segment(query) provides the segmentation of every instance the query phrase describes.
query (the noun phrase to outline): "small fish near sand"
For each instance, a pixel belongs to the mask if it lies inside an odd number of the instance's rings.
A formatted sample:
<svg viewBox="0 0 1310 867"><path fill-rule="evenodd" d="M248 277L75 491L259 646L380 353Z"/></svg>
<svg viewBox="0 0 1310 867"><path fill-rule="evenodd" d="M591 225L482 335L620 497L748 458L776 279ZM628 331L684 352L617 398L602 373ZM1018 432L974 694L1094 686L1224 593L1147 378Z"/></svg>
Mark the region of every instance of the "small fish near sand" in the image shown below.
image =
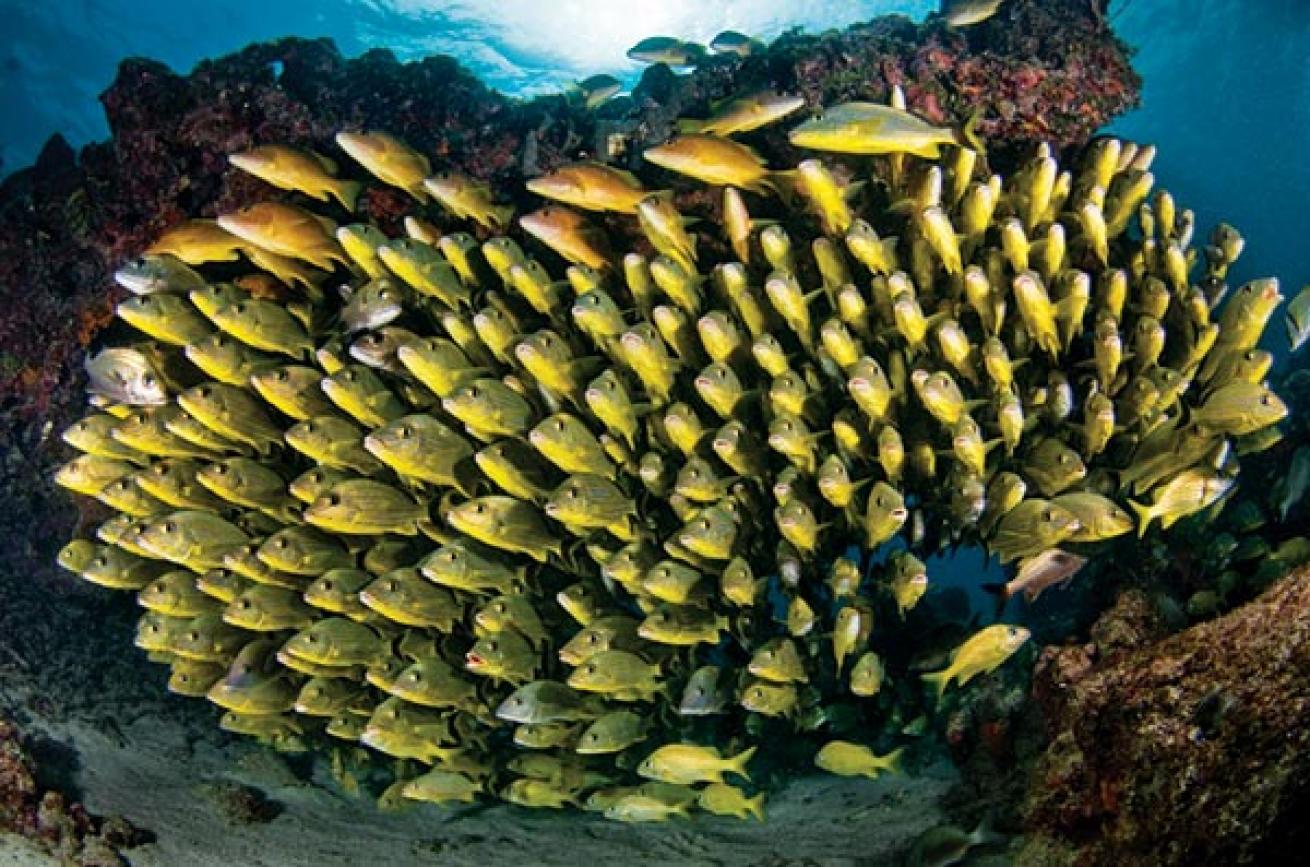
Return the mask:
<svg viewBox="0 0 1310 867"><path fill-rule="evenodd" d="M916 838L905 860L906 867L947 867L965 863L975 849L998 847L1009 841L1006 836L992 830L991 817L987 815L971 833L954 825L944 824L929 829Z"/></svg>

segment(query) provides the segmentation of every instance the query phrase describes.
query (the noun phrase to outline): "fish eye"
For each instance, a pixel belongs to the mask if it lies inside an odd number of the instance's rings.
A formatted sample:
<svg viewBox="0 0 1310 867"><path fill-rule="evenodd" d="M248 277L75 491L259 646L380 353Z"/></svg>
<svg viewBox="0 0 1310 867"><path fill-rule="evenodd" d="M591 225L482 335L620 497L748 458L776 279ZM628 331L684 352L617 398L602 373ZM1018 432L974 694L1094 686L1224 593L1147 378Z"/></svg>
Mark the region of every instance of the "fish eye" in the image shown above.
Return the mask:
<svg viewBox="0 0 1310 867"><path fill-rule="evenodd" d="M274 546L281 550L285 550L289 545L289 541L285 538L280 538L275 541Z"/></svg>
<svg viewBox="0 0 1310 867"><path fill-rule="evenodd" d="M398 429L399 436L403 439L407 439L411 437L413 432L412 428L408 425L403 425Z"/></svg>
<svg viewBox="0 0 1310 867"><path fill-rule="evenodd" d="M214 475L225 476L231 471L229 465L225 464L215 464L213 468Z"/></svg>
<svg viewBox="0 0 1310 867"><path fill-rule="evenodd" d="M245 313L248 307L247 303L245 301L241 301L234 305L233 309L234 313L240 315Z"/></svg>
<svg viewBox="0 0 1310 867"><path fill-rule="evenodd" d="M488 642L486 646L489 651L493 652L497 652L499 648L499 641L493 640Z"/></svg>
<svg viewBox="0 0 1310 867"><path fill-rule="evenodd" d="M199 642L200 638L200 634L195 630L191 630L186 635L186 641L194 643Z"/></svg>
<svg viewBox="0 0 1310 867"><path fill-rule="evenodd" d="M334 493L328 495L327 499L330 506L338 506L342 503L341 495Z"/></svg>
<svg viewBox="0 0 1310 867"><path fill-rule="evenodd" d="M554 426L557 431L562 432L565 430L565 424L562 419L556 421Z"/></svg>
<svg viewBox="0 0 1310 867"><path fill-rule="evenodd" d="M1270 406L1272 403L1270 396L1266 394L1260 398L1260 403L1265 406Z"/></svg>
<svg viewBox="0 0 1310 867"><path fill-rule="evenodd" d="M472 398L478 398L481 396L481 392L480 388L476 386L473 386L468 389L468 396Z"/></svg>
<svg viewBox="0 0 1310 867"><path fill-rule="evenodd" d="M163 528L165 533L170 534L176 533L178 528L175 522L170 520L165 523Z"/></svg>
<svg viewBox="0 0 1310 867"><path fill-rule="evenodd" d="M1042 515L1044 521L1050 522L1054 520L1054 515L1053 511L1048 509L1049 510L1044 511L1043 516Z"/></svg>

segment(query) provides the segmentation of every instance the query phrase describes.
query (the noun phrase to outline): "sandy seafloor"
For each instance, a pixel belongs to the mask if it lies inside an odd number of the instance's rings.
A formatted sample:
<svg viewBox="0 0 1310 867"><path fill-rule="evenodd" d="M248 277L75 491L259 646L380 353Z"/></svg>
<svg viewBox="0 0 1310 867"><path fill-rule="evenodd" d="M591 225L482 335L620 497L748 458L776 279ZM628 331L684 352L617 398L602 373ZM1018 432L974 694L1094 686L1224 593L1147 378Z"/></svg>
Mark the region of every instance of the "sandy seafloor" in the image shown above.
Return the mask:
<svg viewBox="0 0 1310 867"><path fill-rule="evenodd" d="M57 722L30 717L24 731L61 745L68 777L86 807L98 816L120 815L158 835L155 842L123 852L134 867L263 865L267 867L329 867L358 864L401 865L579 864L726 865L878 865L899 863L915 835L944 820L938 803L958 779L955 770L945 760L906 776L868 780L816 775L796 780L768 800L766 824L696 814L693 819L631 826L586 813L526 809L505 805L454 809L422 804L400 812L380 812L369 799L350 797L317 771L312 783L302 778L276 753L220 734L196 731L195 722L149 712L130 722L106 725L78 719ZM266 824L238 824L225 817L215 792L229 782L253 786L284 809ZM0 866L59 864L20 838L0 835ZM1005 858L993 855L970 864L1006 864Z"/></svg>

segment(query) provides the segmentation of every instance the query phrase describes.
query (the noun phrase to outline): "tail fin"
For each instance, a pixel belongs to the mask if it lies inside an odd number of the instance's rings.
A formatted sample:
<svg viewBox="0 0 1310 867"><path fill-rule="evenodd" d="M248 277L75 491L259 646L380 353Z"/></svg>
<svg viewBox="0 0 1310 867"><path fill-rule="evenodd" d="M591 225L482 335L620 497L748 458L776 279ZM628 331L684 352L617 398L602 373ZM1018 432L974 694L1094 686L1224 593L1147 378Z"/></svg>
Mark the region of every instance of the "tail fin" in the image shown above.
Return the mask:
<svg viewBox="0 0 1310 867"><path fill-rule="evenodd" d="M986 156L986 148L977 133L977 125L981 117L982 107L978 106L968 118L961 132L961 136L965 145L977 151L980 156Z"/></svg>
<svg viewBox="0 0 1310 867"><path fill-rule="evenodd" d="M948 668L941 671L926 673L921 676L923 680L935 686L937 699L940 701L944 695L945 690L950 678L950 669Z"/></svg>
<svg viewBox="0 0 1310 867"><path fill-rule="evenodd" d="M736 756L729 760L727 770L737 774L749 781L750 777L745 767L757 751L757 746L751 746Z"/></svg>
<svg viewBox="0 0 1310 867"><path fill-rule="evenodd" d="M765 821L763 808L765 795L762 792L754 797L746 800L745 804L747 812L761 822Z"/></svg>
<svg viewBox="0 0 1310 867"><path fill-rule="evenodd" d="M515 212L514 205L495 206L492 209L493 220L497 222L497 228L503 229L509 227Z"/></svg>
<svg viewBox="0 0 1310 867"><path fill-rule="evenodd" d="M349 180L341 180L331 191L332 195L339 201L343 208L351 213L355 213L358 196L365 187L364 182Z"/></svg>
<svg viewBox="0 0 1310 867"><path fill-rule="evenodd" d="M1138 534L1140 539L1144 537L1151 522L1155 516L1151 507L1146 506L1134 501L1129 500L1128 503L1130 507L1138 517Z"/></svg>
<svg viewBox="0 0 1310 867"><path fill-rule="evenodd" d="M902 762L903 755L905 751L905 747L899 747L882 758L881 763L885 768L889 772L900 775L904 774Z"/></svg>
<svg viewBox="0 0 1310 867"><path fill-rule="evenodd" d="M981 820L978 825L969 836L973 846L990 846L999 845L1007 841L1008 837L995 831L993 827L995 817L993 812L989 811Z"/></svg>
<svg viewBox="0 0 1310 867"><path fill-rule="evenodd" d="M799 175L796 169L771 171L767 179L761 182L777 193L784 203L790 205L796 202L799 194L797 187ZM757 193L761 190L751 190Z"/></svg>

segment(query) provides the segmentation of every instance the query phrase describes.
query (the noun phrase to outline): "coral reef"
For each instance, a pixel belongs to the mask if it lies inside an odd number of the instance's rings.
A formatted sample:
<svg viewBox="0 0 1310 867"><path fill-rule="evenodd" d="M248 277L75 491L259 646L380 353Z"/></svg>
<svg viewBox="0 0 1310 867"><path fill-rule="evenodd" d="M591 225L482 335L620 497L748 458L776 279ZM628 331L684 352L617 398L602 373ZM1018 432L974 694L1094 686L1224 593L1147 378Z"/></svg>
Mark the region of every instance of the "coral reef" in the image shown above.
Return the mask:
<svg viewBox="0 0 1310 867"><path fill-rule="evenodd" d="M1221 617L1153 642L1165 629L1145 595L1131 592L1102 617L1087 646L1046 649L1036 669L1034 690L1051 726L1052 742L1037 767L1026 811L1032 841L1018 864L1123 864L1126 857L1157 865L1296 863L1308 840L1303 817L1310 798L1310 677L1310 572L1302 568L1277 583L1257 599Z"/></svg>
<svg viewBox="0 0 1310 867"><path fill-rule="evenodd" d="M151 833L135 827L122 817L99 818L90 814L78 802L69 803L65 795L41 785L38 780L38 769L16 724L0 714L0 833L9 832L33 840L66 863L83 867L117 867L128 863L119 852L148 842L154 838Z"/></svg>

